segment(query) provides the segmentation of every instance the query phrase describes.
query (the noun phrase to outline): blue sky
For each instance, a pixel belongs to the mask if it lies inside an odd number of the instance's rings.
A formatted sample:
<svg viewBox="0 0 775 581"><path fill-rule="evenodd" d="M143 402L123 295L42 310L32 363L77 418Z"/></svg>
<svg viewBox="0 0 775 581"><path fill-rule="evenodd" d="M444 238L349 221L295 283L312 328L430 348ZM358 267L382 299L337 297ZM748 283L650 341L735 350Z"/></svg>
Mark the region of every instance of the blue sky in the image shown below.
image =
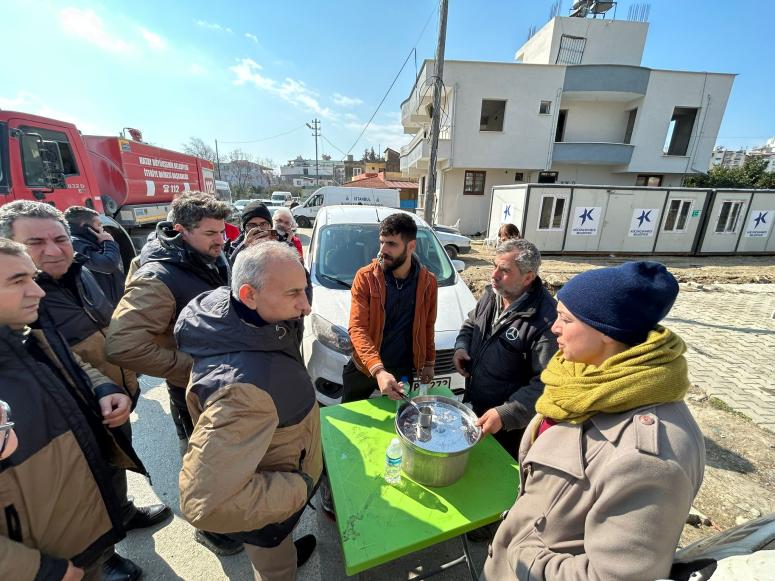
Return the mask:
<svg viewBox="0 0 775 581"><path fill-rule="evenodd" d="M317 116L322 122L321 151L338 158L351 149L358 158L366 147L397 147L409 140L400 127L400 102L407 97L415 77L415 61L412 57L364 137L352 146L413 46L417 46L417 62L433 57L437 27L436 0L396 0L392 2L303 0L298 2L169 0L110 1L2 0L3 55L0 59L0 108L32 112L75 122L85 133L117 134L124 126L141 128L147 141L176 150L193 135L211 144L218 138L222 154L237 147L280 164L297 155L314 157L314 140L304 124ZM643 66L681 70L738 73L717 142L730 147L756 145L775 135L775 76L771 75L773 3L766 0L705 1L693 0L652 0ZM550 0L450 0L446 53L447 59L511 61L531 25L540 28L548 19ZM632 1L620 1L617 17L624 18ZM561 14L566 15L572 0L563 0Z"/></svg>

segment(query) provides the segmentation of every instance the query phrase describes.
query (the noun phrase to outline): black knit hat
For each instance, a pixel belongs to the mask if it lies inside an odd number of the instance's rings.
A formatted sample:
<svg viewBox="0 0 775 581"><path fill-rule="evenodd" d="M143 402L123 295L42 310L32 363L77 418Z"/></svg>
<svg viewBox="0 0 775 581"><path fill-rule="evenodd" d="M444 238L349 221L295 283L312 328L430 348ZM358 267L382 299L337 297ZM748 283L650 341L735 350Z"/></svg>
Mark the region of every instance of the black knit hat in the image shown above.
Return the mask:
<svg viewBox="0 0 775 581"><path fill-rule="evenodd" d="M634 346L645 341L649 333L668 313L672 307L679 291L678 282L662 263L650 261L624 262L620 266L586 271L572 278L557 292L557 298L575 317L613 339Z"/></svg>
<svg viewBox="0 0 775 581"><path fill-rule="evenodd" d="M242 213L241 218L242 229L244 230L247 224L252 218L259 217L264 219L272 225L272 216L269 210L262 202L254 201L246 205Z"/></svg>

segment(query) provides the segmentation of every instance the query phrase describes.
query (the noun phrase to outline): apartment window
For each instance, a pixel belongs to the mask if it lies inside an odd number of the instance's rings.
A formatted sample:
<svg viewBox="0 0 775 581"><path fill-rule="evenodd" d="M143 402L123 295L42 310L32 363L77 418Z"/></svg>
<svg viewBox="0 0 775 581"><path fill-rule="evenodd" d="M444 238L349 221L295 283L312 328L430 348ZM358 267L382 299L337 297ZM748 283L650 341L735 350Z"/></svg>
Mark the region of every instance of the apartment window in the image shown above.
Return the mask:
<svg viewBox="0 0 775 581"><path fill-rule="evenodd" d="M672 155L683 156L687 154L689 144L698 110L697 108L675 107L670 123L663 148L663 152L667 155Z"/></svg>
<svg viewBox="0 0 775 581"><path fill-rule="evenodd" d="M499 132L503 130L503 123L505 111L506 101L500 100L492 100L482 99L480 122L480 131L494 131Z"/></svg>
<svg viewBox="0 0 775 581"><path fill-rule="evenodd" d="M636 186L659 187L662 185L663 175L651 175L639 174L636 179Z"/></svg>
<svg viewBox="0 0 775 581"><path fill-rule="evenodd" d="M723 201L717 222L715 230L716 233L736 233L740 216L743 205L743 201Z"/></svg>
<svg viewBox="0 0 775 581"><path fill-rule="evenodd" d="M631 140L637 113L637 108L628 111L628 117L623 143L630 144Z"/></svg>
<svg viewBox="0 0 775 581"><path fill-rule="evenodd" d="M464 181L464 195L483 195L486 175L486 171L466 171Z"/></svg>
<svg viewBox="0 0 775 581"><path fill-rule="evenodd" d="M539 110L539 114L545 115L549 115L550 114L551 106L551 101L541 101L540 103Z"/></svg>
<svg viewBox="0 0 775 581"><path fill-rule="evenodd" d="M566 198L562 196L544 195L541 201L541 209L539 219L538 230L561 230L563 226L564 210L566 202Z"/></svg>
<svg viewBox="0 0 775 581"><path fill-rule="evenodd" d="M693 202L693 200L687 199L673 199L670 203L667 213L664 226L664 231L671 232L685 232L687 224Z"/></svg>
<svg viewBox="0 0 775 581"><path fill-rule="evenodd" d="M561 38L560 45L556 60L556 64L574 65L581 64L583 54L586 40L584 37L580 37L562 34Z"/></svg>
<svg viewBox="0 0 775 581"><path fill-rule="evenodd" d="M523 182L525 181L524 172L515 172L515 182Z"/></svg>
<svg viewBox="0 0 775 581"><path fill-rule="evenodd" d="M359 167L354 167L353 170L353 176L357 176L362 174L363 173L363 169Z"/></svg>
<svg viewBox="0 0 775 581"><path fill-rule="evenodd" d="M565 129L568 110L560 110L558 116L556 131L555 136L555 142L562 142L564 139L564 135Z"/></svg>

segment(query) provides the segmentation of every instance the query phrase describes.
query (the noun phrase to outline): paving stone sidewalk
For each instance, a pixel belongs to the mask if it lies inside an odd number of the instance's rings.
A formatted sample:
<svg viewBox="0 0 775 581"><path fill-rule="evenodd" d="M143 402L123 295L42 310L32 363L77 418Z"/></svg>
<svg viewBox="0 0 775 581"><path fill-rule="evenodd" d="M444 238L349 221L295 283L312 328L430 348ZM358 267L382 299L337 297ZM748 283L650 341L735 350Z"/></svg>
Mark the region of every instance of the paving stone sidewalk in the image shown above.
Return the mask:
<svg viewBox="0 0 775 581"><path fill-rule="evenodd" d="M665 324L681 335L687 344L690 380L710 396L718 398L735 410L749 417L758 425L775 432L775 318L775 284L753 284L739 285L725 284L706 287L691 285L681 285L681 292Z"/></svg>

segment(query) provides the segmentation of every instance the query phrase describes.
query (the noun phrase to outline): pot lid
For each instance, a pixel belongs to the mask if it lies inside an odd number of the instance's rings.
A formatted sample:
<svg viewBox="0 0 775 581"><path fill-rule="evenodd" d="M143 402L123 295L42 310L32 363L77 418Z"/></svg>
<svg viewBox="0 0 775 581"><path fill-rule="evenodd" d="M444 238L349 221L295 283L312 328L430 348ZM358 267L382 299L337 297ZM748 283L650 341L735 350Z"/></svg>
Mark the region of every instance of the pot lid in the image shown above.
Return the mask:
<svg viewBox="0 0 775 581"><path fill-rule="evenodd" d="M423 397L413 399L420 408L429 407L432 414L431 428L423 428L419 426L420 415L413 406L405 405L399 412L397 428L405 439L411 442L417 447L431 452L442 453L451 453L460 452L468 449L478 442L480 435L480 430L475 426L476 416L471 411L455 402L450 402L437 400L431 401L422 401L433 397Z"/></svg>

